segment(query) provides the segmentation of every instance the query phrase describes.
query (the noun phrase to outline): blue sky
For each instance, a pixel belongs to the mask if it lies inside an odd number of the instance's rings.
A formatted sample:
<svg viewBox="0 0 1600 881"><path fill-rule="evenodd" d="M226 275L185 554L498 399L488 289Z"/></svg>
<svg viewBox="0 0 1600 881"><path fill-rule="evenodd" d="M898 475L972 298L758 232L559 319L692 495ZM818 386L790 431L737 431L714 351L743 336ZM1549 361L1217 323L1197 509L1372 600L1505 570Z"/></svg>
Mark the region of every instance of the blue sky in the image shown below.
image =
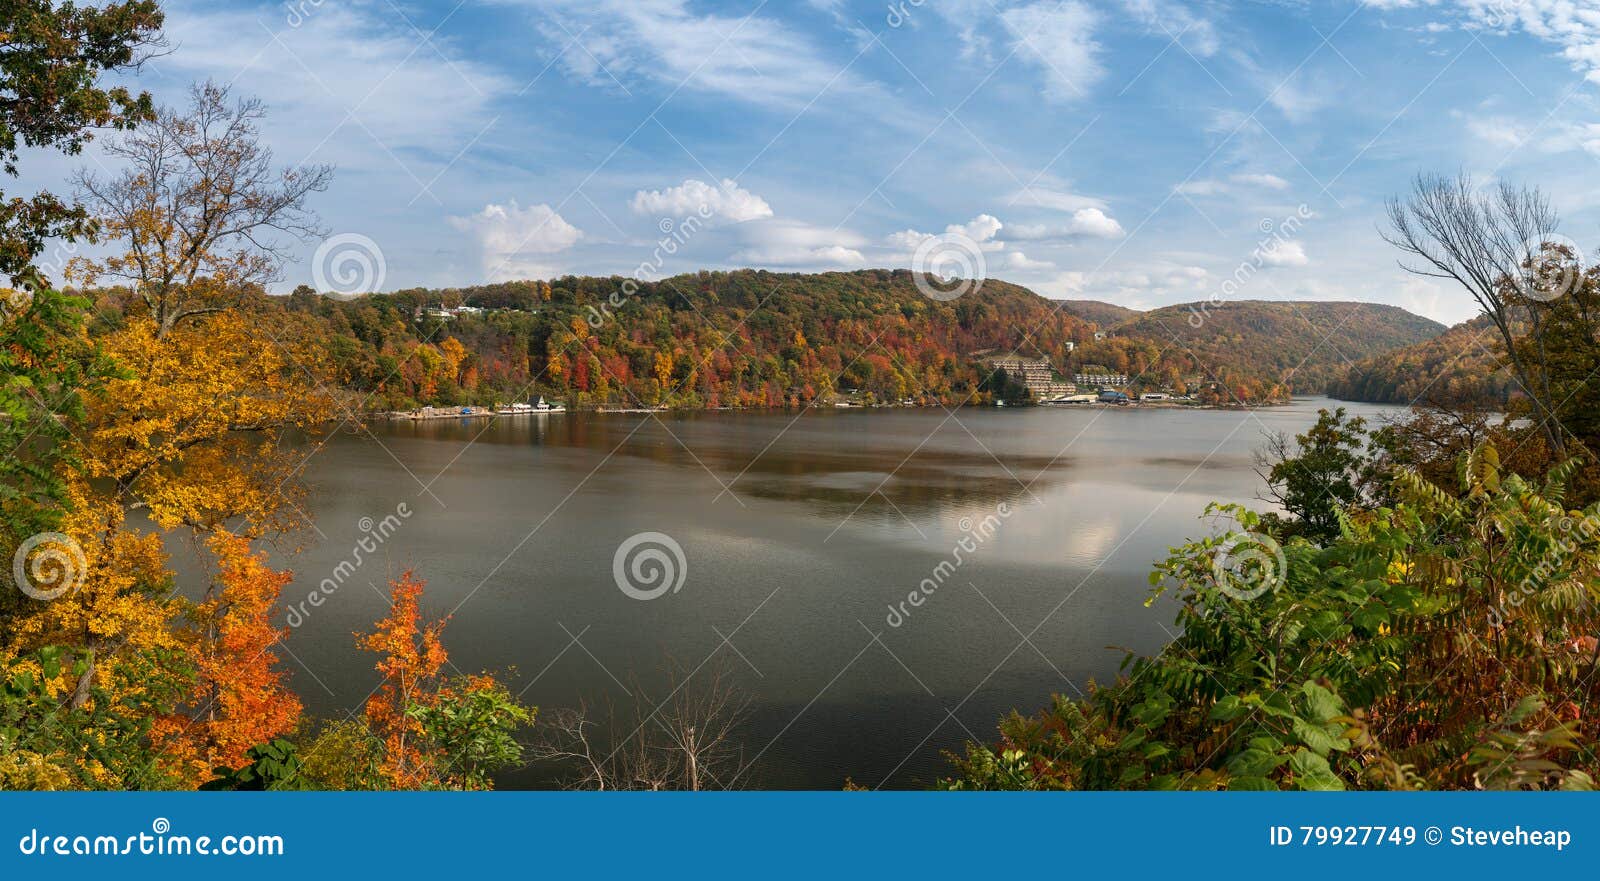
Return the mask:
<svg viewBox="0 0 1600 881"><path fill-rule="evenodd" d="M1087 297L1143 307L1215 297L1245 263L1251 268L1225 297L1388 301L1451 323L1472 314L1463 294L1402 274L1377 233L1384 201L1420 170L1468 171L1485 181L1506 177L1543 185L1563 213L1565 234L1596 248L1600 181L1600 4L1562 0L1181 3L1162 0L844 0L705 2L694 0L293 0L275 3L173 0L166 4L174 50L136 78L162 100L178 100L189 81L211 76L270 103L267 137L283 164L322 160L339 166L334 186L315 203L333 233L369 236L383 251L384 289L578 273L625 275L753 266L784 270L909 266L918 243L953 228L980 244L986 272L1055 297ZM662 233L697 211L710 218L669 255L658 249ZM315 243L306 244L282 287L310 280ZM1253 255L1264 236L1298 213L1305 217L1268 253ZM46 184L80 160L48 159L29 172Z"/></svg>

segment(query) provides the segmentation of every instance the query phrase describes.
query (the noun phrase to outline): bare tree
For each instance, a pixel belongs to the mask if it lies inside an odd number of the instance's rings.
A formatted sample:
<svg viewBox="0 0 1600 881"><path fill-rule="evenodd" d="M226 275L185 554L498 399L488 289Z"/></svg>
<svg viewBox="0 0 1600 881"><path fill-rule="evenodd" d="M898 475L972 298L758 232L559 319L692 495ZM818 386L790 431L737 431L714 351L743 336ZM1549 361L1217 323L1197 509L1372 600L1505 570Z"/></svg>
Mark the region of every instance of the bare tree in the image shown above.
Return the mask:
<svg viewBox="0 0 1600 881"><path fill-rule="evenodd" d="M162 108L151 122L108 148L108 154L126 161L129 167L110 177L80 169L74 179L80 199L101 224L102 233L125 242L128 251L102 260L78 260L73 269L87 284L103 277L129 282L146 303L162 337L183 320L228 307L245 288L277 280L290 243L322 235L317 216L305 206L310 195L327 189L334 169L325 164L275 170L270 149L260 143L259 122L265 115L264 105L254 97L231 102L228 88L208 81L194 86L187 109Z"/></svg>
<svg viewBox="0 0 1600 881"><path fill-rule="evenodd" d="M1565 433L1556 420L1547 372L1534 369L1517 344L1516 331L1525 321L1531 328L1536 357L1542 357L1542 331L1540 309L1531 307L1527 293L1540 287L1558 225L1558 215L1540 190L1503 181L1489 194L1479 194L1470 176L1464 173L1452 177L1424 173L1415 179L1409 197L1390 199L1387 210L1390 228L1383 237L1413 259L1400 261L1403 269L1418 275L1453 280L1465 288L1498 329L1512 372L1528 396L1541 429L1557 456L1565 452Z"/></svg>
<svg viewBox="0 0 1600 881"><path fill-rule="evenodd" d="M601 790L699 790L732 788L748 768L739 734L748 716L749 700L731 684L726 668L715 664L697 677L674 669L667 698L652 708L636 683L631 690L636 699L619 714L611 704L601 716L586 706L541 712L530 757L558 763L570 769L562 784L570 788Z"/></svg>

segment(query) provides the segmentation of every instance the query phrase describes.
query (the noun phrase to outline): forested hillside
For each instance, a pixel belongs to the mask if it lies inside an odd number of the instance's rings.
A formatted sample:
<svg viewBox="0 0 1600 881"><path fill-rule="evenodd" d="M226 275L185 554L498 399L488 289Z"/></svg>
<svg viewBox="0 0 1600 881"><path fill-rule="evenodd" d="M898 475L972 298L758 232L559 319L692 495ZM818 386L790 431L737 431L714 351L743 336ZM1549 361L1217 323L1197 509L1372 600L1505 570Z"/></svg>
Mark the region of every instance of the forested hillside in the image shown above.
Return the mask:
<svg viewBox="0 0 1600 881"><path fill-rule="evenodd" d="M1419 341L1438 326L1396 308L1349 303L1245 303L1167 308L1141 314L1109 304L1052 301L1016 285L993 279L953 302L934 301L920 293L910 272L884 270L807 274L744 271L691 273L648 284L624 278L571 277L439 290L417 289L340 300L303 288L286 297L256 295L247 304L275 334L320 341L338 383L355 394L365 410L407 409L428 404L489 404L546 395L580 406L665 406L687 408L790 406L846 396L864 401L954 405L987 402L997 383L983 359L994 353L1047 359L1061 375L1104 370L1131 375L1137 389L1176 389L1217 405L1282 401L1293 391L1318 394L1346 358L1355 360ZM98 313L105 324L141 307L124 290L99 291ZM1134 316L1110 330L1086 317Z"/></svg>
<svg viewBox="0 0 1600 881"><path fill-rule="evenodd" d="M1109 328L1141 315L1140 311L1115 304L1096 300L1060 300L1060 307L1067 313L1103 329Z"/></svg>
<svg viewBox="0 0 1600 881"><path fill-rule="evenodd" d="M1295 302L1241 301L1174 305L1139 314L1111 329L1109 338L1094 343L1082 353L1082 358L1137 374L1152 365L1165 383L1192 387L1222 403L1282 400L1291 393L1319 394L1354 361L1426 340L1443 331L1443 326L1394 306L1349 302Z"/></svg>
<svg viewBox="0 0 1600 881"><path fill-rule="evenodd" d="M1500 337L1488 317L1479 317L1458 325L1433 338L1361 360L1329 385L1328 394L1343 400L1401 404L1439 402L1456 403L1474 401L1495 404L1506 402L1516 385L1503 366Z"/></svg>

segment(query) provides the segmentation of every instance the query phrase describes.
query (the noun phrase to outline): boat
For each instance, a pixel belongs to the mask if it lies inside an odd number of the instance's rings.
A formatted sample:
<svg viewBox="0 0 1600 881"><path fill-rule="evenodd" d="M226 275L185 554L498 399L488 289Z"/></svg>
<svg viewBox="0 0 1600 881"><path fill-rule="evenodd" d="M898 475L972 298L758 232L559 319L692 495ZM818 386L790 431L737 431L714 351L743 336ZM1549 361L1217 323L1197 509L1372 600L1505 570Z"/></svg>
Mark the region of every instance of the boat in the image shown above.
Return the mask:
<svg viewBox="0 0 1600 881"><path fill-rule="evenodd" d="M563 413L567 410L564 405L559 402L548 401L541 396L536 396L531 402L519 402L496 406L495 415L512 415L558 413Z"/></svg>

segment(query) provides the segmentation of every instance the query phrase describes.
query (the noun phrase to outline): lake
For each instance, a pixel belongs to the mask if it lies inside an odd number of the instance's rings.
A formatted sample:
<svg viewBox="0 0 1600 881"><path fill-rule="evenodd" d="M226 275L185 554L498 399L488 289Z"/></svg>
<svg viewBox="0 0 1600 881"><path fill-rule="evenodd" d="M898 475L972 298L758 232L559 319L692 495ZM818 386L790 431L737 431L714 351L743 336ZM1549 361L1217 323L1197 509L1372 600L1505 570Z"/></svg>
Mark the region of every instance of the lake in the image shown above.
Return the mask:
<svg viewBox="0 0 1600 881"><path fill-rule="evenodd" d="M744 747L756 765L737 786L838 789L848 778L867 787L923 787L948 770L942 754L970 739L994 739L996 720L1013 709L1029 712L1115 675L1124 649L1157 652L1172 636L1172 607L1145 608L1148 571L1170 546L1214 530L1200 515L1211 500L1252 502L1262 487L1251 461L1266 432L1308 428L1325 399L1298 399L1291 405L1247 412L1191 409L912 409L515 416L490 420L373 423L368 434L338 433L304 449L316 530L300 537L303 550L273 556L297 575L284 597L294 627L284 659L311 713L338 717L359 706L377 682L372 656L356 650L351 636L387 612L385 580L409 567L426 580L425 610L452 616L444 637L455 669L505 671L526 701L547 708L660 699L668 689L668 664L705 671L718 667L752 700ZM507 787L549 786L551 769L531 766L500 780ZM373 553L352 553L369 529L388 534ZM317 607L304 602L323 580L336 586ZM682 578L651 582L662 559ZM1356 414L1374 416L1381 408L1345 404ZM922 604L901 606L913 590Z"/></svg>

